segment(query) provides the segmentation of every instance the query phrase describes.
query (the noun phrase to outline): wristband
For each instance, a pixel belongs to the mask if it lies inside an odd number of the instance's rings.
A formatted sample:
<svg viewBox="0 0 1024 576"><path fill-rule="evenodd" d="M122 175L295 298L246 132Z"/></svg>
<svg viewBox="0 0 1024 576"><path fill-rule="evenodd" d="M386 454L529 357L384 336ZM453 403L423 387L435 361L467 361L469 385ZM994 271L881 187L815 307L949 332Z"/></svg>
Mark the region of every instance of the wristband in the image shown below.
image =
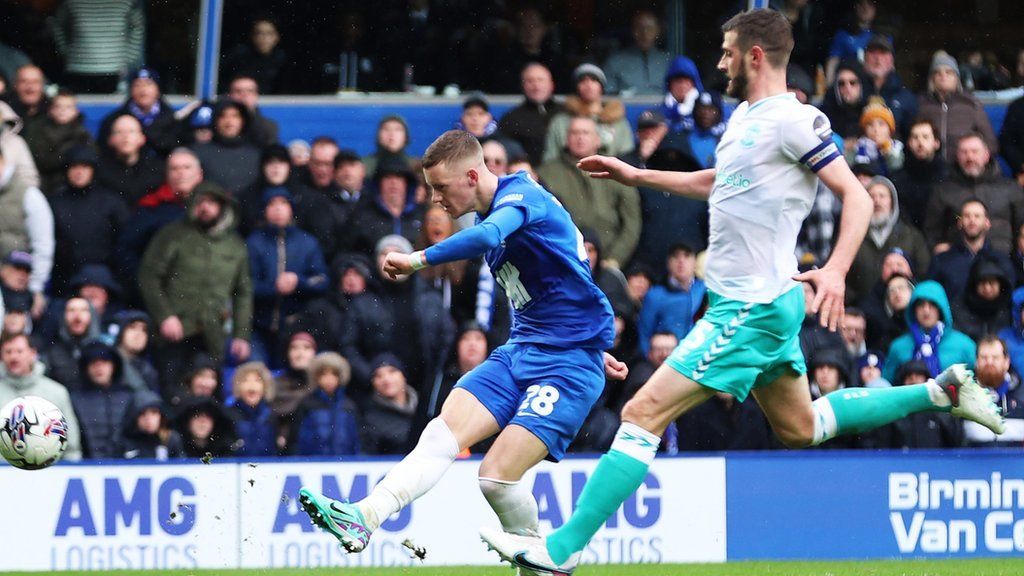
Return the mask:
<svg viewBox="0 0 1024 576"><path fill-rule="evenodd" d="M410 254L410 263L413 271L417 271L422 269L428 266L426 262L425 256L423 251L417 251Z"/></svg>

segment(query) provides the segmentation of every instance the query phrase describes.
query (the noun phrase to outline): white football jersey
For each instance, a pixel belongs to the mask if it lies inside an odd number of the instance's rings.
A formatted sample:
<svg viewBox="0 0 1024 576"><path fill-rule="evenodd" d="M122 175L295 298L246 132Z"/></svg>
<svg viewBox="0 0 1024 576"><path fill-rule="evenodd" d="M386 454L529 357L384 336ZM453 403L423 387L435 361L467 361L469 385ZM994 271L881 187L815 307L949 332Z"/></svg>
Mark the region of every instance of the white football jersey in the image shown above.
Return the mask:
<svg viewBox="0 0 1024 576"><path fill-rule="evenodd" d="M829 121L821 111L809 105L800 104L793 94L787 93L763 99L750 106L746 101L737 107L716 150L716 177L709 200L710 234L705 280L711 290L728 298L745 302L768 303L796 285L792 278L797 272L795 249L799 231L812 206L816 193L818 170L842 155L833 140Z"/></svg>

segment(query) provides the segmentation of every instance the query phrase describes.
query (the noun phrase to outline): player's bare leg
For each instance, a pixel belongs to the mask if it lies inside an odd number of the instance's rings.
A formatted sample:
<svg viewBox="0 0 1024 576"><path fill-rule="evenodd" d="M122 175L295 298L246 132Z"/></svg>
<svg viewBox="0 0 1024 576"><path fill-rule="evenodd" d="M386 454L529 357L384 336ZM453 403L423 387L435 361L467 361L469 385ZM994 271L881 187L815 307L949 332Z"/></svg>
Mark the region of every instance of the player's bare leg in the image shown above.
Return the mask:
<svg viewBox="0 0 1024 576"><path fill-rule="evenodd" d="M791 374L783 376L767 386L754 389L753 393L778 437L788 446L795 448L819 444L841 434L855 434L871 430L917 412L928 411L950 412L955 416L977 422L998 433L1004 428L1003 420L987 393L980 388L971 371L959 364L950 367L927 383L887 388L856 388L837 390L811 403L806 375Z"/></svg>
<svg viewBox="0 0 1024 576"><path fill-rule="evenodd" d="M474 395L457 388L451 392L442 409L442 413L426 426L415 448L389 472L365 499L353 504L334 501L306 488L300 491L300 503L318 526L336 536L348 552L358 552L364 549L372 533L388 518L431 489L440 479L462 450L498 432L499 426L492 415Z"/></svg>
<svg viewBox="0 0 1024 576"><path fill-rule="evenodd" d="M661 435L670 423L684 413L710 398L714 391L699 384L667 365L663 365L623 408L621 425L609 452L603 455L578 500L576 509L566 524L542 540L511 536L484 529L480 535L504 558L523 568L554 574L572 573L578 560L578 553L606 520L641 484L660 444Z"/></svg>

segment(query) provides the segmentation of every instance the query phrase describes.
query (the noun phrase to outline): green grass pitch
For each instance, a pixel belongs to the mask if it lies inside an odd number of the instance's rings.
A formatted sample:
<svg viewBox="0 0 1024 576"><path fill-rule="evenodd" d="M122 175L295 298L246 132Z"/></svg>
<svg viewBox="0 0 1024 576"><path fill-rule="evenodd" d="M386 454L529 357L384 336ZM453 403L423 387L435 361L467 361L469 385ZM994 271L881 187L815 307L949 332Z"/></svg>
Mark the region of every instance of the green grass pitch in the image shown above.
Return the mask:
<svg viewBox="0 0 1024 576"><path fill-rule="evenodd" d="M724 564L688 564L584 566L576 572L580 576L1018 576L1024 573L1024 559L985 559L981 560L808 562L739 562ZM58 576L493 576L507 576L514 574L506 567L443 567L372 569L344 568L314 569L238 570L66 572ZM44 573L0 572L4 576L39 576Z"/></svg>

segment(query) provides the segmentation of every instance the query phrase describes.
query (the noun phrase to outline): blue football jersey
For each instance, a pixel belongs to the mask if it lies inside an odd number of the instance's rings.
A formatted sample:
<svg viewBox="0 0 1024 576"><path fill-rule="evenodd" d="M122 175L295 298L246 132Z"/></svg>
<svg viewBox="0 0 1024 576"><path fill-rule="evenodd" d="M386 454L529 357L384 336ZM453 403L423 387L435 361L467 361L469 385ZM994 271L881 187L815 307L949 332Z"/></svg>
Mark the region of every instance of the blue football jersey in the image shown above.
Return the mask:
<svg viewBox="0 0 1024 576"><path fill-rule="evenodd" d="M521 210L525 216L525 223L501 244L487 253L485 257L495 277L510 299L513 309L513 323L508 343L535 343L565 348L578 347L605 350L612 347L614 339L614 319L610 303L592 278L582 235L560 202L523 171L501 178L489 212L512 208Z"/></svg>

